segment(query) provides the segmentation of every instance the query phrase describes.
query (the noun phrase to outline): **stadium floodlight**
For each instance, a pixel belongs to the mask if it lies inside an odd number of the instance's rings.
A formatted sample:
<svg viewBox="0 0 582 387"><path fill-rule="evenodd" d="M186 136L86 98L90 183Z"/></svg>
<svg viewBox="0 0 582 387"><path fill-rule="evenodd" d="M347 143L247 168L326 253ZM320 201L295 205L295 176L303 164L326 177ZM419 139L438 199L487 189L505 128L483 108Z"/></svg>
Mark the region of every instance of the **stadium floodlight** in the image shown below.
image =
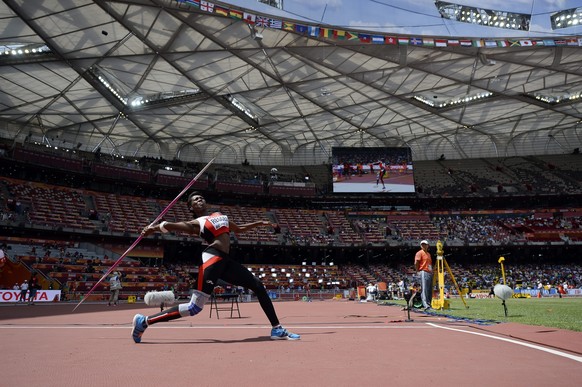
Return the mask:
<svg viewBox="0 0 582 387"><path fill-rule="evenodd" d="M461 22L480 25L490 27L517 30L529 31L531 18L531 14L526 14L472 7L458 4L440 1L435 1L435 5L440 15L444 18Z"/></svg>
<svg viewBox="0 0 582 387"><path fill-rule="evenodd" d="M250 100L239 94L235 95L229 93L217 99L221 104L231 111L237 116L250 125L250 129L246 130L247 132L254 131L262 125L278 121L275 118Z"/></svg>
<svg viewBox="0 0 582 387"><path fill-rule="evenodd" d="M571 92L567 92L549 93L544 92L524 93L525 96L548 104L553 105L570 102L574 102L582 97L582 91Z"/></svg>
<svg viewBox="0 0 582 387"><path fill-rule="evenodd" d="M128 101L127 94L120 85L120 83L114 76L110 74L105 70L96 65L89 68L89 72L104 88L106 90L118 99L123 105L127 105Z"/></svg>
<svg viewBox="0 0 582 387"><path fill-rule="evenodd" d="M552 29L558 29L572 27L582 25L582 6L577 8L569 9L561 11L551 15L550 17Z"/></svg>
<svg viewBox="0 0 582 387"><path fill-rule="evenodd" d="M253 120L258 121L258 117L251 111L251 109L246 107L245 104L235 97L231 95L228 95L227 98L233 106L248 117Z"/></svg>
<svg viewBox="0 0 582 387"><path fill-rule="evenodd" d="M51 53L50 48L45 44L24 44L16 43L14 44L5 44L0 46L0 55L26 56Z"/></svg>
<svg viewBox="0 0 582 387"><path fill-rule="evenodd" d="M468 104L473 103L486 98L492 97L494 94L487 91L483 91L475 94L462 96L457 98L449 98L443 101L435 101L439 97L434 97L430 98L420 94L414 95L412 98L429 106L436 109L440 109L444 108L451 107L463 104Z"/></svg>
<svg viewBox="0 0 582 387"><path fill-rule="evenodd" d="M241 96L235 96L231 94L226 94L217 100L237 116L248 124L250 125L250 130L254 131L256 128L260 127L259 116L254 112L258 110L258 107L245 99Z"/></svg>
<svg viewBox="0 0 582 387"><path fill-rule="evenodd" d="M47 56L54 55L51 50L46 44L38 43L22 44L24 43L5 43L0 45L0 62L5 63L18 63L31 62L45 60Z"/></svg>
<svg viewBox="0 0 582 387"><path fill-rule="evenodd" d="M206 94L202 92L199 88L192 88L177 91L163 92L147 95L136 95L130 99L128 105L133 110L145 109L151 106L172 106L180 104L184 104L201 99L206 97Z"/></svg>
<svg viewBox="0 0 582 387"><path fill-rule="evenodd" d="M152 106L160 107L161 106L172 106L187 103L204 98L205 94L198 88L192 88L174 91L162 92L146 95L139 94L128 91L128 87L111 73L97 65L94 65L89 68L89 72L93 77L101 86L115 97L124 105L129 109L133 111L146 109Z"/></svg>

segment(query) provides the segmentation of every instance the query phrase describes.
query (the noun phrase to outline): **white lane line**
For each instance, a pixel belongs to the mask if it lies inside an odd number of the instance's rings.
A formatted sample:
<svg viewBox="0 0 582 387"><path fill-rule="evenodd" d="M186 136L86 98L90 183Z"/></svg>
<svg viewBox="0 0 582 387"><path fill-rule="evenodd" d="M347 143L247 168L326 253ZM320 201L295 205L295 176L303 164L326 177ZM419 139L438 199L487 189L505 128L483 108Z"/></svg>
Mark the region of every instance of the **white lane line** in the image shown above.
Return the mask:
<svg viewBox="0 0 582 387"><path fill-rule="evenodd" d="M565 357L581 363L582 363L582 356L579 356L560 351L529 343L507 338L492 335L483 333L468 331L460 329L442 326L432 323L427 323L427 325L442 329L481 336L493 339L507 342L550 353L559 356Z"/></svg>

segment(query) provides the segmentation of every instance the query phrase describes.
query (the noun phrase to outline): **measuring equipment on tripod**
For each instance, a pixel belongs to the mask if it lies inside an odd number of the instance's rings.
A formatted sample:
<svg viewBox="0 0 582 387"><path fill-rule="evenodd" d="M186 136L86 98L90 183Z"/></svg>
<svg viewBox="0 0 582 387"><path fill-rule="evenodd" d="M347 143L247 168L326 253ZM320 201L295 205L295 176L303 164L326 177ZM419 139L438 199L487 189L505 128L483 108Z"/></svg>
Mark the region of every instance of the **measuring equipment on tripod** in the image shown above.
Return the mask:
<svg viewBox="0 0 582 387"><path fill-rule="evenodd" d="M438 299L433 299L430 306L434 309L449 309L450 305L449 301L445 299L444 286L445 288L444 275L444 269L446 268L461 300L462 300L466 308L468 308L468 306L462 295L458 285L452 272L449 266L444 257L444 252L443 243L439 240L436 245L437 246L436 277L433 272L433 289L435 281L438 281L439 297Z"/></svg>
<svg viewBox="0 0 582 387"><path fill-rule="evenodd" d="M502 255L497 262L501 264L501 270L502 274L503 284L496 284L494 287L494 294L502 300L502 304L504 309L505 317L508 317L508 313L507 308L505 301L513 296L513 290L506 284L504 264L505 259Z"/></svg>

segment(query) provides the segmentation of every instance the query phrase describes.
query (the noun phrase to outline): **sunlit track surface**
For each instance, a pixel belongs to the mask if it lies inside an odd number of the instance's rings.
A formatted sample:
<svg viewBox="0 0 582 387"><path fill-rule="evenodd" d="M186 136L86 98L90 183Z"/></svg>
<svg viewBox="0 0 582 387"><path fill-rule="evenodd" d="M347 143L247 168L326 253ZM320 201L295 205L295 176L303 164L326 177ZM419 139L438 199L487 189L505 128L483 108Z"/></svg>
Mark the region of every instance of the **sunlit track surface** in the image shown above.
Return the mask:
<svg viewBox="0 0 582 387"><path fill-rule="evenodd" d="M575 353L582 339L582 333L508 323L482 325L421 313L411 313L411 322L402 307L343 301L275 302L274 306L281 322L289 331L302 335L299 341L274 341L270 339L270 326L258 303L240 303L241 318L229 318L227 311L218 319L205 309L199 315L149 326L138 345L131 339L131 322L135 313L152 314L159 312L159 308L149 308L143 304L123 305L113 309L99 303L83 305L73 314L71 304L40 305L36 307L0 306L0 340L4 352L11 355L4 358L1 386L33 384L47 386L79 385L88 386L118 385L131 386L214 386L228 383L240 386L269 386L275 383L287 386L350 386L382 382L393 387L423 384L488 386L545 385L576 386L582 377L581 354ZM420 373L418 359L426 359Z"/></svg>

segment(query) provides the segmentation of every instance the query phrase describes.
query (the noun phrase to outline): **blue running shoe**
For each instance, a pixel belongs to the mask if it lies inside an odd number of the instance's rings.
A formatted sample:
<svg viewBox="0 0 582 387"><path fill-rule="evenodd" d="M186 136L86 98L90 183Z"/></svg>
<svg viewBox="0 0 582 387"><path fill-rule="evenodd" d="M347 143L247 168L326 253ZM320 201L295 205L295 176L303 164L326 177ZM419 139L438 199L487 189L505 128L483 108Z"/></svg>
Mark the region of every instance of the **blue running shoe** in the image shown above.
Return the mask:
<svg viewBox="0 0 582 387"><path fill-rule="evenodd" d="M298 340L300 339L300 335L289 332L284 328L283 327L279 327L277 328L272 328L271 333L271 339L274 340Z"/></svg>
<svg viewBox="0 0 582 387"><path fill-rule="evenodd" d="M141 342L141 338L144 332L147 327L146 317L145 316L140 314L136 314L133 319L133 324L132 337L135 343L139 343Z"/></svg>

